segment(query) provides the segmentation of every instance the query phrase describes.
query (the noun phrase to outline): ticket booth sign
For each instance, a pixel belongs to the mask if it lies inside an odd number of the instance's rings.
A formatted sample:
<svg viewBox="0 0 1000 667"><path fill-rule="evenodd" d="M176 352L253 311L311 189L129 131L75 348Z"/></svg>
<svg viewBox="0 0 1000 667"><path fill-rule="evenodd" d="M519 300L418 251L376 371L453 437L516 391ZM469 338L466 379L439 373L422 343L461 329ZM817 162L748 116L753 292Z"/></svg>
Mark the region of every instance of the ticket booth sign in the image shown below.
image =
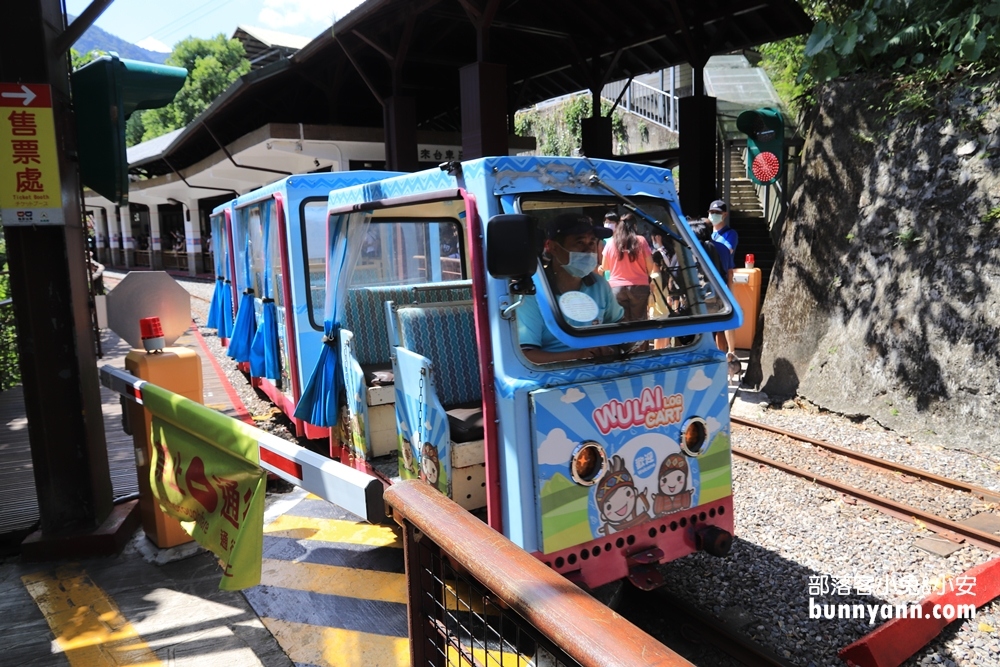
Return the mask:
<svg viewBox="0 0 1000 667"><path fill-rule="evenodd" d="M48 85L30 84L0 83L0 213L4 226L65 225L65 219L62 204L51 90Z"/></svg>

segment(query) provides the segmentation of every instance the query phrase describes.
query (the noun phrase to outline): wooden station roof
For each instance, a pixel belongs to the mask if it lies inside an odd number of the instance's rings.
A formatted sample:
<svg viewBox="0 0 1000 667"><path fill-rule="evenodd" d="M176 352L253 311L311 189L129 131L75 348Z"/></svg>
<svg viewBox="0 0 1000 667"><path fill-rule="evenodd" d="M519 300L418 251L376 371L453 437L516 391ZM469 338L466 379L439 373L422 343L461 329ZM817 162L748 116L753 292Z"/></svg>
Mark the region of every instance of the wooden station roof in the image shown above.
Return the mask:
<svg viewBox="0 0 1000 667"><path fill-rule="evenodd" d="M544 100L684 63L703 65L711 55L744 49L810 31L811 22L796 0L367 0L292 56L243 76L171 142L165 152L134 165L152 176L191 165L225 145L267 123L301 123L367 127L383 126L382 98L395 94L414 97L418 129L460 131L459 69L480 59L506 65L508 85L507 97L511 112ZM485 35L481 55L479 33Z"/></svg>

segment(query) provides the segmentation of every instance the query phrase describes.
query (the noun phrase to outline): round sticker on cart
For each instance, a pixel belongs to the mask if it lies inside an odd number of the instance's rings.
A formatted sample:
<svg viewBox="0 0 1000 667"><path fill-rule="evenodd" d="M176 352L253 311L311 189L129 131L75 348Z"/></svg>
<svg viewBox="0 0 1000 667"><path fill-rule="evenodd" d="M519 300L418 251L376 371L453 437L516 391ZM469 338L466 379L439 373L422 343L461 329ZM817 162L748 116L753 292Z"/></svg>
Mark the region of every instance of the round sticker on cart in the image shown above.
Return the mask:
<svg viewBox="0 0 1000 667"><path fill-rule="evenodd" d="M579 322L591 322L596 320L599 312L599 307L595 300L585 293L578 291L572 291L562 294L559 298L559 307L564 316L568 319Z"/></svg>

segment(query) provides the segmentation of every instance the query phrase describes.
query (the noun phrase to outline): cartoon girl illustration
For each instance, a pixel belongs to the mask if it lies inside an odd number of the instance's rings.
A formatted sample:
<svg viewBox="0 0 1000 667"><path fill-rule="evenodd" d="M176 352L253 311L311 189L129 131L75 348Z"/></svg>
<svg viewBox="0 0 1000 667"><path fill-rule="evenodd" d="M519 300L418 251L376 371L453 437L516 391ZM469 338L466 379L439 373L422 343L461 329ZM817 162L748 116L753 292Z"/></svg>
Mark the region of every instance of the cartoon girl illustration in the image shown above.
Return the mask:
<svg viewBox="0 0 1000 667"><path fill-rule="evenodd" d="M638 493L631 475L626 469L623 458L616 455L611 458L610 468L598 484L595 497L601 518L605 523L597 529L605 535L629 529L642 523L649 518L649 504L646 498L646 491Z"/></svg>
<svg viewBox="0 0 1000 667"><path fill-rule="evenodd" d="M420 478L436 488L437 487L440 473L440 464L437 447L429 442L425 442L423 446L420 465L421 469Z"/></svg>
<svg viewBox="0 0 1000 667"><path fill-rule="evenodd" d="M683 455L675 453L666 457L661 464L658 475L658 483L659 493L653 494L653 514L657 517L676 512L691 507L693 490L687 488L689 475L688 463Z"/></svg>

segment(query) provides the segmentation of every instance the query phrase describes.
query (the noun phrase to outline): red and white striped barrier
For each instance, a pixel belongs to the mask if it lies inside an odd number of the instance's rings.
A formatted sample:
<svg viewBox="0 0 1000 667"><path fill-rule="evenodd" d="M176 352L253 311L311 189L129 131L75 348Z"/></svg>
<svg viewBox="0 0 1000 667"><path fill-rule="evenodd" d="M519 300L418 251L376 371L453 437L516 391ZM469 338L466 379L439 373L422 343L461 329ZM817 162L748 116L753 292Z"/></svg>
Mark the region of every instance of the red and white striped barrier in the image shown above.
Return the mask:
<svg viewBox="0 0 1000 667"><path fill-rule="evenodd" d="M349 511L371 523L383 523L386 519L383 497L384 486L378 479L359 470L345 465L241 422L233 420L243 430L249 429L258 443L260 467L281 478ZM99 368L101 381L104 386L142 405L142 387L148 383L120 369L104 364ZM181 429L185 427L181 424L174 424Z"/></svg>

